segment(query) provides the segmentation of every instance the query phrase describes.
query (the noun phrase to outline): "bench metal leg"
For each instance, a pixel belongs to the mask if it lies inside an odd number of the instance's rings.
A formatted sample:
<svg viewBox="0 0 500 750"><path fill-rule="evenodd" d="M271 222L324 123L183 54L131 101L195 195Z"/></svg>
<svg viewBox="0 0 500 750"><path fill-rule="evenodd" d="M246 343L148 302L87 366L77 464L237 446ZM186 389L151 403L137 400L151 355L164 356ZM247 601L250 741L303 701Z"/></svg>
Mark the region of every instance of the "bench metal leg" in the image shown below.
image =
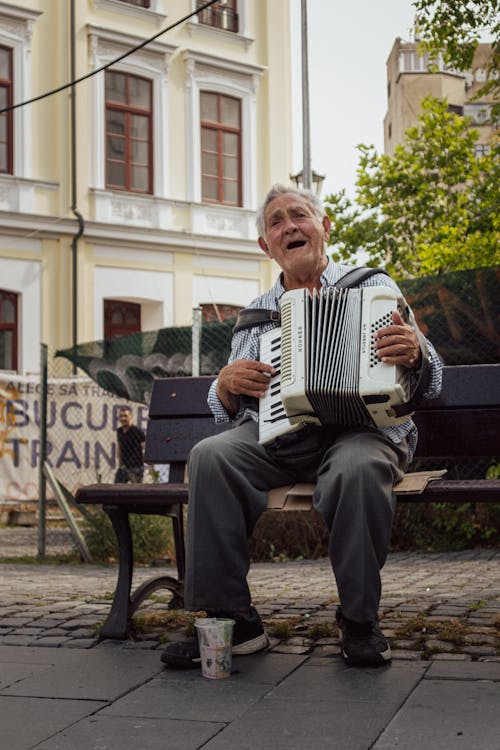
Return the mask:
<svg viewBox="0 0 500 750"><path fill-rule="evenodd" d="M118 577L113 601L110 612L100 632L102 637L109 638L123 639L127 637L131 618L143 600L158 589L169 589L174 595L168 608L182 608L184 604L184 588L181 574L184 570L184 556L182 516L179 523L178 516L173 518L174 531L176 542L176 550L183 553L178 561L179 579L171 576L157 576L143 583L131 595L134 561L133 544L128 510L113 506L104 506L105 511L110 519L117 539L119 550L119 566ZM178 510L182 514L182 506Z"/></svg>
<svg viewBox="0 0 500 750"><path fill-rule="evenodd" d="M101 630L101 636L109 638L126 638L128 632L130 600L133 570L133 548L131 531L128 512L115 507L103 507L110 519L117 538L119 550L119 569L114 598L110 612Z"/></svg>
<svg viewBox="0 0 500 750"><path fill-rule="evenodd" d="M181 503L175 507L175 512L169 513L172 522L172 526L176 555L176 562L179 580L183 582L185 573L185 551L184 530L183 507Z"/></svg>

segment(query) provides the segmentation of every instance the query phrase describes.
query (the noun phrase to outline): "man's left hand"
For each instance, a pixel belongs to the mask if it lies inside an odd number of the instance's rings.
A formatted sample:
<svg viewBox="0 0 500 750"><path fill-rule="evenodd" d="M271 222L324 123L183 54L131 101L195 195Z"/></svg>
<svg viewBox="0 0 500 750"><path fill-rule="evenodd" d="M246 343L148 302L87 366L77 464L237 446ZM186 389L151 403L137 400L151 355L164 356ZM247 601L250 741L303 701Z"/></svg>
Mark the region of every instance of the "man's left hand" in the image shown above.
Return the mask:
<svg viewBox="0 0 500 750"><path fill-rule="evenodd" d="M375 335L375 345L377 354L381 361L388 364L406 366L404 367L419 369L421 362L421 354L419 344L413 328L408 324L404 322L398 311L392 312L392 324L379 330Z"/></svg>

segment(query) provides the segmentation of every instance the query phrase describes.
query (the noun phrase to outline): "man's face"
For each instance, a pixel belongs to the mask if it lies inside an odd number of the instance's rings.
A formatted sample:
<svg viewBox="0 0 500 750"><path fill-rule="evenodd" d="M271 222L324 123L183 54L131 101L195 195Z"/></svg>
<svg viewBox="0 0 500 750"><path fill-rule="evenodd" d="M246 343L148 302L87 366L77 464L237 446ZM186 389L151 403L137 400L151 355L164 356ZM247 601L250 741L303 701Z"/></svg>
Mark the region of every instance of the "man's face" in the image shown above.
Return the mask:
<svg viewBox="0 0 500 750"><path fill-rule="evenodd" d="M287 275L300 274L316 268L326 258L325 251L325 242L329 236L330 226L330 221L328 217L318 218L311 207L303 196L291 193L278 196L268 204L264 215L266 231L265 239L259 237L259 245L270 257L274 258Z"/></svg>
<svg viewBox="0 0 500 750"><path fill-rule="evenodd" d="M122 427L129 427L131 423L131 413L127 410L120 410L118 414L118 420L119 422Z"/></svg>

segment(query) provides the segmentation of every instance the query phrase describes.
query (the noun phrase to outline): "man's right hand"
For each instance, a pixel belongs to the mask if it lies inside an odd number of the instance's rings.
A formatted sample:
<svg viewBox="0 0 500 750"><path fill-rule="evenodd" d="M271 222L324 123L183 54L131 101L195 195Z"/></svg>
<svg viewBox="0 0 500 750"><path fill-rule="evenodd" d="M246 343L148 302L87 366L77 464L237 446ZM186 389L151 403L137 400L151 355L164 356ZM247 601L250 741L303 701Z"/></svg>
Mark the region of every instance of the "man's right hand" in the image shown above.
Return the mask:
<svg viewBox="0 0 500 750"><path fill-rule="evenodd" d="M224 406L230 414L236 414L239 408L239 396L244 395L257 398L261 397L266 393L271 378L275 373L275 369L270 365L254 360L247 360L241 359L233 362L222 368L218 376L217 389L217 394Z"/></svg>

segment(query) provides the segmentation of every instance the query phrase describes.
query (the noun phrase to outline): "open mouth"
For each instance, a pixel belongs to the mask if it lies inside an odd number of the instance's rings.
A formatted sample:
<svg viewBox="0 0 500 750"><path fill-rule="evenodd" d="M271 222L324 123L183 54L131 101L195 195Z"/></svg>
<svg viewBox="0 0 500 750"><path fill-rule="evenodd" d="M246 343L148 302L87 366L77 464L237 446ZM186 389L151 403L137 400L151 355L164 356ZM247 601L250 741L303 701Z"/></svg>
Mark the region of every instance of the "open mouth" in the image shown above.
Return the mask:
<svg viewBox="0 0 500 750"><path fill-rule="evenodd" d="M294 249L298 247L302 247L306 244L306 240L297 240L291 242L287 244L287 249Z"/></svg>

